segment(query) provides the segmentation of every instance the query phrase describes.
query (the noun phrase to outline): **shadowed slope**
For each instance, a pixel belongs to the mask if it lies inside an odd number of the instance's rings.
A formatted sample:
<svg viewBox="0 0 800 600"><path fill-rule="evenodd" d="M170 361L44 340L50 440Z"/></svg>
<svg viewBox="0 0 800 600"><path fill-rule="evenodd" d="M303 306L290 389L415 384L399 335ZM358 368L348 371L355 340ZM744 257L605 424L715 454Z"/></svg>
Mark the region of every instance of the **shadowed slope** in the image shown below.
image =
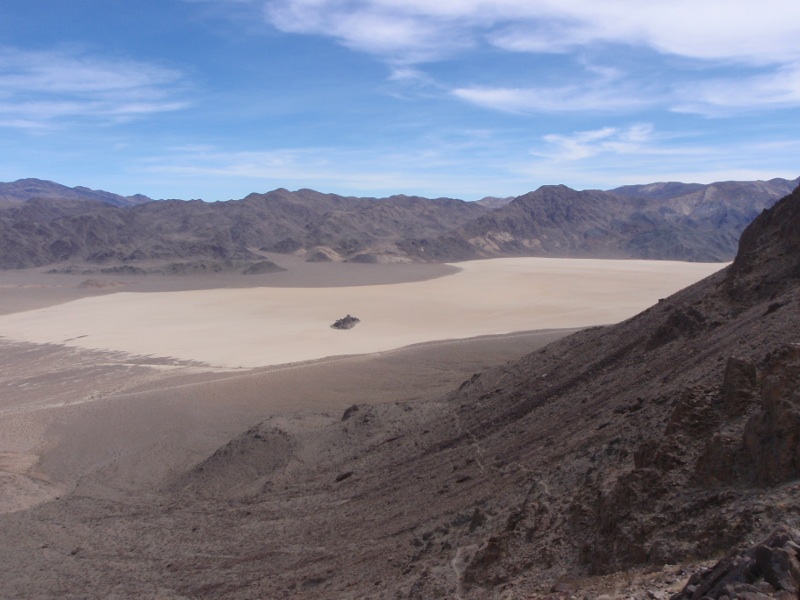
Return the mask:
<svg viewBox="0 0 800 600"><path fill-rule="evenodd" d="M272 566L270 583L260 579L256 589L273 591L295 585L300 597L358 597L371 591L414 598L497 595L507 588L522 593L540 590L557 578L710 555L785 521L796 526L800 446L799 351L791 344L800 341L800 286L796 232L800 230L800 195L797 191L760 217L743 237L736 264L619 325L577 333L505 367L474 376L449 396L424 405L356 407L307 431L271 421L248 433L254 451L279 429L292 439L293 458L253 487L237 479L237 489L248 492L248 511L285 510L295 539L312 540L326 551ZM219 456L183 478L187 491L214 474ZM249 453L247 437L237 439L224 454L233 462L218 473L228 473L237 460L230 452Z"/></svg>

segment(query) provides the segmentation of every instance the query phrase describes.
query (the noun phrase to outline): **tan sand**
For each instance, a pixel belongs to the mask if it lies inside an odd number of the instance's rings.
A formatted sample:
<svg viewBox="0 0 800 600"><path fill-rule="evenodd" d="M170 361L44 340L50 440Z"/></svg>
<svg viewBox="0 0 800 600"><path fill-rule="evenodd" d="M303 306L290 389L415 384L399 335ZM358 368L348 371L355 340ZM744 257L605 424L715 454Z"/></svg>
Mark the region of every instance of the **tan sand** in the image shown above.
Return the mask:
<svg viewBox="0 0 800 600"><path fill-rule="evenodd" d="M422 342L539 329L580 327L618 322L638 312L670 294L722 268L721 264L658 261L516 258L459 263L460 273L425 281L352 287L221 289L197 291L140 293L124 292L86 298L37 310L0 316L0 335L8 339L201 362L217 367L246 368L316 359L329 356L378 352ZM361 319L361 323L348 332L330 329L331 322L349 313Z"/></svg>

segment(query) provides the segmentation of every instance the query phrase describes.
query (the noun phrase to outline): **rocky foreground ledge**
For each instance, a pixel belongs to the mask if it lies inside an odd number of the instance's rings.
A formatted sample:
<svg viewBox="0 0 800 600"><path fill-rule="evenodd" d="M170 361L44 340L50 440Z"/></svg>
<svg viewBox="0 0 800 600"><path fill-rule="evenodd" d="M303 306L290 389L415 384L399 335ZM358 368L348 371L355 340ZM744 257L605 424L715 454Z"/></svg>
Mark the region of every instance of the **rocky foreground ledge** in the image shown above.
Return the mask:
<svg viewBox="0 0 800 600"><path fill-rule="evenodd" d="M771 598L792 599L797 598L800 591L800 562L797 557L800 552L800 531L784 526L774 531L766 540L745 550L733 551L711 568L696 572L690 579L682 591L672 597L671 600L698 600L702 597L723 600L734 600L738 598L749 600L759 600Z"/></svg>

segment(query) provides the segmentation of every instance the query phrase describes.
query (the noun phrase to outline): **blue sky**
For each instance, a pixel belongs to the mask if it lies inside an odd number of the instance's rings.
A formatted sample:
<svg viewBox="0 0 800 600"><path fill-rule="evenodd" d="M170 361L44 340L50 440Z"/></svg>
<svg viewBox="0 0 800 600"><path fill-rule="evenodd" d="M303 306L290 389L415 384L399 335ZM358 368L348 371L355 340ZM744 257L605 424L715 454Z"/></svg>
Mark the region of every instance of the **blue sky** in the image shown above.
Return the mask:
<svg viewBox="0 0 800 600"><path fill-rule="evenodd" d="M0 182L32 177L157 198L224 200L281 187L314 189L348 195L416 194L469 199L522 194L544 184L562 183L580 189L669 180L703 182L797 177L800 165L800 2L789 0L363 0L0 0Z"/></svg>

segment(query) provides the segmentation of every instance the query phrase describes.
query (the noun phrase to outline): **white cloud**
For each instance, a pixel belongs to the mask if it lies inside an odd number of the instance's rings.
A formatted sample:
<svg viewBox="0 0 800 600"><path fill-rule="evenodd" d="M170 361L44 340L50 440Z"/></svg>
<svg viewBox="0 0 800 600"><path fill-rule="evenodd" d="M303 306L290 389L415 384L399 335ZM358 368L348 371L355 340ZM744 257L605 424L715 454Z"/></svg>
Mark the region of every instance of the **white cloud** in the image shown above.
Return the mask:
<svg viewBox="0 0 800 600"><path fill-rule="evenodd" d="M793 0L765 0L755 3L750 0L655 0L527 0L421 0L265 0L265 13L272 24L285 31L332 36L351 48L388 56L397 61L429 60L463 46L485 41L507 49L521 51L559 51L596 42L643 46L662 52L690 58L784 64L800 58L797 40L800 33L800 4Z"/></svg>
<svg viewBox="0 0 800 600"><path fill-rule="evenodd" d="M800 105L800 66L788 68L783 68L771 73L735 78L715 78L681 86L677 90L675 103L672 108L676 112L696 113L711 116L723 116L756 108L772 108L795 107Z"/></svg>
<svg viewBox="0 0 800 600"><path fill-rule="evenodd" d="M587 84L583 86L576 85L560 87L516 88L467 87L455 89L451 93L457 98L483 107L515 113L588 111L607 112L626 111L648 107L655 103L657 99L649 98L647 94L621 86Z"/></svg>
<svg viewBox="0 0 800 600"><path fill-rule="evenodd" d="M427 84L432 83L432 78L421 70L406 66L399 66L392 69L389 81L404 82L422 83Z"/></svg>
<svg viewBox="0 0 800 600"><path fill-rule="evenodd" d="M177 110L187 106L186 102L177 98L182 84L180 72L140 62L104 59L71 52L32 52L0 48L0 126L30 129L43 129L76 119L87 119L111 122L124 121L151 114Z"/></svg>
<svg viewBox="0 0 800 600"><path fill-rule="evenodd" d="M622 127L604 127L591 130L566 133L554 133L543 136L541 142L531 150L526 160L518 160L508 167L514 174L544 183L561 182L578 189L585 188L608 189L628 184L638 184L656 181L677 181L707 183L718 181L770 179L776 177L795 179L797 167L791 163L800 144L794 139L767 142L757 139L700 143L691 134L659 131L650 123L640 123Z"/></svg>
<svg viewBox="0 0 800 600"><path fill-rule="evenodd" d="M584 0L563 0L556 6L548 2L533 2L528 5L536 14L509 13L509 23L493 32L490 37L494 43L507 49L521 51L559 51L598 42L647 47L662 53L697 59L742 61L750 63L782 63L796 61L800 56L796 40L800 27L800 6L792 0L767 0L757 3L746 0L673 0L666 2L631 0L605 0L601 2L588 2Z"/></svg>
<svg viewBox="0 0 800 600"><path fill-rule="evenodd" d="M457 98L487 108L520 113L596 110L615 111L652 107L709 115L754 108L800 105L800 91L797 82L800 65L800 2L789 0L653 0L431 0L252 0L253 5L262 5L267 21L282 31L331 37L348 48L378 56L393 66L392 82L400 82L412 65L452 57L465 50L487 45L510 52L543 54L571 53L582 67L567 75L573 83L557 86L494 85L486 82L456 84L450 93ZM742 74L707 81L715 69L744 67L757 73L740 88ZM604 54L606 63L586 64L583 58L599 47L615 50ZM661 55L661 73L648 70L655 55ZM623 61L614 62L624 48L630 50ZM498 62L498 75L511 76Z"/></svg>
<svg viewBox="0 0 800 600"><path fill-rule="evenodd" d="M755 69L725 76L703 77L704 72L685 74L682 81L646 81L644 76L626 75L615 69L599 69L587 64L586 69L590 73L577 83L558 87L496 87L480 86L456 88L449 93L459 99L486 108L520 114L538 113L581 112L615 113L649 109L664 109L679 113L689 113L712 117L723 117L746 112L800 107L800 67L783 67L773 71L753 73Z"/></svg>
<svg viewBox="0 0 800 600"><path fill-rule="evenodd" d="M606 127L595 130L576 132L568 135L560 134L547 134L542 138L550 146L544 151L534 152L535 155L558 161L571 161L580 160L602 154L628 154L641 153L645 151L653 153L654 149L648 146L653 140L654 127L650 124L643 123L633 125L624 129L613 127Z"/></svg>
<svg viewBox="0 0 800 600"><path fill-rule="evenodd" d="M352 49L386 57L396 63L417 63L437 58L447 51L468 46L472 41L459 35L461 30L445 20L422 18L418 14L389 6L358 2L330 2L326 0L288 0L290 1L267 2L265 8L267 19L277 28L287 32L326 35L334 38L344 45Z"/></svg>

